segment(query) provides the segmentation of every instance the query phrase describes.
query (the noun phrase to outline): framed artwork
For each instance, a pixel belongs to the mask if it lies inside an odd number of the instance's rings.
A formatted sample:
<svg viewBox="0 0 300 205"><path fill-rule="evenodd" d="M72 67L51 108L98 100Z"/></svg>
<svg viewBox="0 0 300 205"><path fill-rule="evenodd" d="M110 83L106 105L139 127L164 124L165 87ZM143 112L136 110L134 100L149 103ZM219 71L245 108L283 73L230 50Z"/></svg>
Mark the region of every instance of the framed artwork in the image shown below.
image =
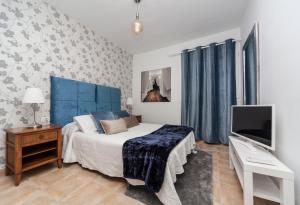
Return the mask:
<svg viewBox="0 0 300 205"><path fill-rule="evenodd" d="M144 102L171 102L171 67L166 67L168 68L157 69L155 70L145 71L141 73L141 101Z"/></svg>

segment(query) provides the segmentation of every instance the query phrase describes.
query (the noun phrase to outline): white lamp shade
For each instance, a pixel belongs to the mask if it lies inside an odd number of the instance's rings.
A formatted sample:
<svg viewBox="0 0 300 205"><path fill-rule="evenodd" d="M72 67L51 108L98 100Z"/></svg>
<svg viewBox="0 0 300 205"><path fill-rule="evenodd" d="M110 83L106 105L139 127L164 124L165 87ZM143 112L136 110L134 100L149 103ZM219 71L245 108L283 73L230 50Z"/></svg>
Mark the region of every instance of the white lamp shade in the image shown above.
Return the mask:
<svg viewBox="0 0 300 205"><path fill-rule="evenodd" d="M27 88L27 91L26 89L23 99L23 101L21 102L26 103L44 103L45 101L43 94L40 88Z"/></svg>
<svg viewBox="0 0 300 205"><path fill-rule="evenodd" d="M126 105L133 105L133 101L132 97L128 97L126 103Z"/></svg>

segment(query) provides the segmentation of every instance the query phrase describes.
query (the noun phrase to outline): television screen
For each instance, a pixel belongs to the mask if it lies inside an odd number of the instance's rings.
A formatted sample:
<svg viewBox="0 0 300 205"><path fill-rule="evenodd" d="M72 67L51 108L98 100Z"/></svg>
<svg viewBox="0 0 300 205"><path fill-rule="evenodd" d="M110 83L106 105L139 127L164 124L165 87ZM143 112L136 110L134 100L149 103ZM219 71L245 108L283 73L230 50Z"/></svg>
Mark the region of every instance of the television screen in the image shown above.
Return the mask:
<svg viewBox="0 0 300 205"><path fill-rule="evenodd" d="M273 124L272 119L273 106L232 106L232 133L236 134L243 137L247 138L266 146L272 148L272 135L275 133L272 133L272 128Z"/></svg>

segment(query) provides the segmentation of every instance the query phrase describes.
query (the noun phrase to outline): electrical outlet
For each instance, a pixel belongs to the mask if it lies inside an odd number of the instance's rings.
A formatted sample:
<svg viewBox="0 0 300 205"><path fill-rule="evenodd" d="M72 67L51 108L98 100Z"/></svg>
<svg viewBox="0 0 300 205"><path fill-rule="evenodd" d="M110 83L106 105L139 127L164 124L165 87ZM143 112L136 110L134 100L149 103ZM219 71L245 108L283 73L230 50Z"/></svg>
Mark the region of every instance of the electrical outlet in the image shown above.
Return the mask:
<svg viewBox="0 0 300 205"><path fill-rule="evenodd" d="M49 124L49 120L50 122L49 117L44 116L42 117L41 118L41 124Z"/></svg>

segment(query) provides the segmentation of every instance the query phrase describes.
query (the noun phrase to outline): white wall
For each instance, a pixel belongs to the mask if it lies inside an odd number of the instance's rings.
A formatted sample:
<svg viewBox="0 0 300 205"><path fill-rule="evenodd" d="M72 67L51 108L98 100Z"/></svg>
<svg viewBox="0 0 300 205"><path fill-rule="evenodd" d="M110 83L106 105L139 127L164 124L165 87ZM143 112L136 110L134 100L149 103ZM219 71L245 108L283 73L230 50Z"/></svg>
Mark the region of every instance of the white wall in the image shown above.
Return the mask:
<svg viewBox="0 0 300 205"><path fill-rule="evenodd" d="M296 182L296 202L300 205L300 136L299 132L300 122L300 52L300 11L299 13L300 4L300 0L290 0L286 1L282 0L250 0L241 28L241 35L244 42L254 23L258 21L260 25L261 80L261 104L275 104L276 108L276 116L277 120L276 131L276 154L295 172Z"/></svg>
<svg viewBox="0 0 300 205"><path fill-rule="evenodd" d="M181 55L170 57L170 55L178 53L185 49L192 48L202 45L206 45L210 43L216 42L220 42L230 38L236 39L240 39L240 29L234 29L228 31L193 40L168 47L163 48L148 52L136 55L133 58L133 95L134 105L133 112L136 114L141 114L143 117L143 121L148 122L159 123L163 123L180 124L181 118ZM167 103L141 103L141 72L144 71L168 67L171 66L171 90L171 102Z"/></svg>

